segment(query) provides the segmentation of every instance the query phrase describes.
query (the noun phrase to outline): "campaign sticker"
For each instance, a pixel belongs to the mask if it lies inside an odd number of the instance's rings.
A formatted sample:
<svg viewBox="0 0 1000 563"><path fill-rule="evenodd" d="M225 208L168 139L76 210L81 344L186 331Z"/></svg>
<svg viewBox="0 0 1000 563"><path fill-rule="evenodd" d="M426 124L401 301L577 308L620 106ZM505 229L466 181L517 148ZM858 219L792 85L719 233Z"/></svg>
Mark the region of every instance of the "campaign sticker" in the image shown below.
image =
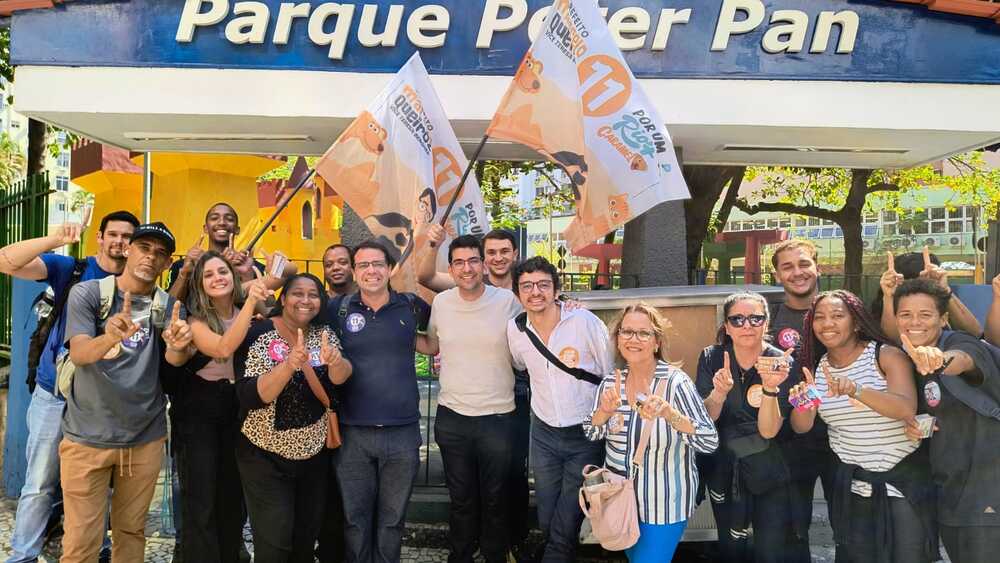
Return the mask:
<svg viewBox="0 0 1000 563"><path fill-rule="evenodd" d="M320 350L318 349L309 349L309 362L312 367L318 367L322 364Z"/></svg>
<svg viewBox="0 0 1000 563"><path fill-rule="evenodd" d="M927 403L930 407L936 407L940 403L941 397L941 392L939 384L935 381L928 381L924 387L924 396Z"/></svg>
<svg viewBox="0 0 1000 563"><path fill-rule="evenodd" d="M290 348L288 344L281 340L276 339L271 341L268 347L268 353L273 362L283 362L288 355L290 350Z"/></svg>
<svg viewBox="0 0 1000 563"><path fill-rule="evenodd" d="M777 336L777 345L784 350L794 348L799 344L800 338L800 332L792 328L785 328L780 331Z"/></svg>
<svg viewBox="0 0 1000 563"><path fill-rule="evenodd" d="M746 395L747 401L752 407L757 408L761 407L763 394L762 385L758 384L753 384L747 391Z"/></svg>
<svg viewBox="0 0 1000 563"><path fill-rule="evenodd" d="M576 368L579 362L579 353L574 347L564 347L559 353L558 357L568 368Z"/></svg>
<svg viewBox="0 0 1000 563"><path fill-rule="evenodd" d="M127 348L134 350L142 348L149 340L150 336L149 328L143 327L130 337L122 340L121 345Z"/></svg>
<svg viewBox="0 0 1000 563"><path fill-rule="evenodd" d="M360 332L366 326L366 320L363 314L357 313L353 313L347 317L345 325L348 331L354 333Z"/></svg>

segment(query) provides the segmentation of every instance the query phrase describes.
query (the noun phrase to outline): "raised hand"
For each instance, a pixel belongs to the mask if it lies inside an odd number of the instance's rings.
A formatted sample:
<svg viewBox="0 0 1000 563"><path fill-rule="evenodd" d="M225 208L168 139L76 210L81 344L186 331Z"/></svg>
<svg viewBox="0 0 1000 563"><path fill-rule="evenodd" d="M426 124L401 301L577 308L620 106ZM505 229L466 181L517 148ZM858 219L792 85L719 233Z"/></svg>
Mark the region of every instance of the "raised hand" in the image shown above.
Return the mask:
<svg viewBox="0 0 1000 563"><path fill-rule="evenodd" d="M775 390L786 380L789 375L791 367L791 356L795 349L790 347L779 357L760 357L756 365L758 373L761 377L763 388L770 390Z"/></svg>
<svg viewBox="0 0 1000 563"><path fill-rule="evenodd" d="M427 232L428 240L430 241L431 247L437 247L441 245L445 239L447 234L445 228L437 223L431 223L428 227Z"/></svg>
<svg viewBox="0 0 1000 563"><path fill-rule="evenodd" d="M822 368L827 380L828 386L827 396L831 397L844 396L853 396L857 390L857 384L852 380L846 377L834 376L830 373L828 364L824 364Z"/></svg>
<svg viewBox="0 0 1000 563"><path fill-rule="evenodd" d="M242 281L253 279L255 276L254 262L247 253L235 251L231 247L226 249L230 256L227 256Z"/></svg>
<svg viewBox="0 0 1000 563"><path fill-rule="evenodd" d="M202 247L206 235L203 233L192 247L187 252L185 255L185 260L184 265L186 268L193 269L195 265L204 253L204 249Z"/></svg>
<svg viewBox="0 0 1000 563"><path fill-rule="evenodd" d="M308 354L305 347L303 333L302 329L298 329L296 342L290 351L287 360L288 364L296 371L299 371L308 360Z"/></svg>
<svg viewBox="0 0 1000 563"><path fill-rule="evenodd" d="M892 252L887 252L887 270L881 276L879 282L884 298L891 298L894 294L896 288L903 280L903 276L896 271L894 265L894 256Z"/></svg>
<svg viewBox="0 0 1000 563"><path fill-rule="evenodd" d="M55 229L51 236L52 240L56 243L56 248L66 245L74 244L80 241L84 228L81 224L68 222L61 225Z"/></svg>
<svg viewBox="0 0 1000 563"><path fill-rule="evenodd" d="M800 409L807 410L816 409L816 407L807 393L809 389L815 386L815 381L812 372L807 368L803 366L803 381L793 386L789 392L789 402L795 404L800 404L805 405Z"/></svg>
<svg viewBox="0 0 1000 563"><path fill-rule="evenodd" d="M948 290L947 271L941 267L933 264L931 260L929 247L925 245L923 248L923 253L924 267L918 276L933 281L944 288Z"/></svg>
<svg viewBox="0 0 1000 563"><path fill-rule="evenodd" d="M273 294L266 286L262 279L258 278L249 283L245 288L247 295L247 301L251 306L266 301Z"/></svg>
<svg viewBox="0 0 1000 563"><path fill-rule="evenodd" d="M944 366L945 358L944 352L938 348L933 346L914 346L909 338L906 334L901 332L900 337L902 345L904 350L913 362L918 372L922 375L931 375Z"/></svg>
<svg viewBox="0 0 1000 563"><path fill-rule="evenodd" d="M730 355L727 351L724 355L724 363L723 368L717 370L713 378L713 386L714 390L724 397L728 395L734 384L731 372Z"/></svg>
<svg viewBox="0 0 1000 563"><path fill-rule="evenodd" d="M126 340L130 338L140 329L139 325L133 322L132 318L131 297L131 292L125 291L123 299L123 304L120 312L110 317L105 326L105 333L111 336L117 340Z"/></svg>
<svg viewBox="0 0 1000 563"><path fill-rule="evenodd" d="M335 345L331 345L329 341L329 331L325 328L322 333L321 341L320 358L321 362L326 365L331 367L340 363L342 359L342 355L339 347Z"/></svg>
<svg viewBox="0 0 1000 563"><path fill-rule="evenodd" d="M599 404L599 410L607 414L613 414L621 405L620 397L621 381L621 369L615 369L615 384L614 388L606 388L602 393Z"/></svg>
<svg viewBox="0 0 1000 563"><path fill-rule="evenodd" d="M181 305L179 301L175 301L172 311L170 322L165 330L163 331L162 336L167 345L168 349L175 351L183 351L189 346L193 338L193 334L187 321L180 318L180 313Z"/></svg>
<svg viewBox="0 0 1000 563"><path fill-rule="evenodd" d="M650 395L643 403L639 410L639 414L643 419L650 420L654 418L669 418L673 412L671 405L664 399L657 395Z"/></svg>

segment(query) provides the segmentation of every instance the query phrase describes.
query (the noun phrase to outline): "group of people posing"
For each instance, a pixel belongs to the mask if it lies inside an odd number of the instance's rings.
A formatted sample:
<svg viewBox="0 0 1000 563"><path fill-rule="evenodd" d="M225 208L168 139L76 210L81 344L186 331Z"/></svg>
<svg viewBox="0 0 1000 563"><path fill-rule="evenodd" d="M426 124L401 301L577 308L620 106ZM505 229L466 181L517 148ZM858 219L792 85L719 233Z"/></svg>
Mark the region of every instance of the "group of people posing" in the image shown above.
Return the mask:
<svg viewBox="0 0 1000 563"><path fill-rule="evenodd" d="M390 288L394 256L377 241L331 246L323 256L324 279L298 271L279 254L264 254L264 264L232 247L240 226L235 209L221 202L207 212L202 240L175 263L176 239L163 223L142 224L126 211L104 216L97 234L98 255L79 261L49 252L81 239L80 225L64 225L52 235L0 248L0 272L51 285L54 319L32 381L26 480L19 503L8 563L36 561L59 494L65 514L62 562L96 562L110 525L115 563L143 561L145 520L162 462L169 410L172 455L180 473L180 559L187 563L235 563L247 559L241 530L249 517L256 562L398 562L407 508L420 462L421 436L415 353L440 356L439 396L433 429L450 497L449 561L470 563L477 552L487 561L573 562L583 516L578 497L584 466L596 465L635 479L640 538L627 552L630 561L669 561L701 498L711 500L723 561L809 562L808 531L817 479L821 479L837 542L837 561L906 562L936 560L940 536L953 562L985 562L1000 546L999 360L972 314L955 298L933 256L899 257L882 278L882 297L871 314L857 297L843 290L819 293L815 247L805 240L781 243L771 259L786 298L776 306L754 292L737 292L726 299L716 343L704 350L696 367L670 361L670 338L684 338L653 306L631 304L608 325L576 302L561 300L559 272L541 256L519 261L516 239L504 230L452 239L436 224L427 229L433 248L417 263L420 283L437 293L432 302ZM529 452L543 545L528 553ZM985 336L1000 341L1000 277ZM641 467L631 467L641 432L650 435ZM448 275L436 271L437 252L447 252ZM169 267L169 288L156 285Z"/></svg>

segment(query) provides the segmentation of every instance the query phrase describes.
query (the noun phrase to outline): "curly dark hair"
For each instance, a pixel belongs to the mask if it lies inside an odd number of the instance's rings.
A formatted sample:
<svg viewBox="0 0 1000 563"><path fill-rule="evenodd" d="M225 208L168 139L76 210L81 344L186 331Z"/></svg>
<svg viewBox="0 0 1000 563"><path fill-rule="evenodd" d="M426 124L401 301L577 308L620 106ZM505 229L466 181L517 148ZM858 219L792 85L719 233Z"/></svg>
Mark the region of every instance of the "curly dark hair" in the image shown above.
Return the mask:
<svg viewBox="0 0 1000 563"><path fill-rule="evenodd" d="M837 298L843 302L851 316L858 335L858 339L865 341L874 341L884 344L892 344L888 337L882 330L879 324L866 309L862 300L849 291L839 289L819 293L814 299L812 305L805 315L802 340L802 357L803 365L813 370L817 367L821 358L827 351L826 347L818 340L814 332L813 325L816 309L819 303L828 298Z"/></svg>
<svg viewBox="0 0 1000 563"><path fill-rule="evenodd" d="M909 279L900 284L895 290L893 297L894 310L898 312L900 302L903 297L920 294L926 295L932 298L939 313L943 315L947 312L950 299L952 295L950 291L942 287L937 283L927 279L917 278L915 279Z"/></svg>

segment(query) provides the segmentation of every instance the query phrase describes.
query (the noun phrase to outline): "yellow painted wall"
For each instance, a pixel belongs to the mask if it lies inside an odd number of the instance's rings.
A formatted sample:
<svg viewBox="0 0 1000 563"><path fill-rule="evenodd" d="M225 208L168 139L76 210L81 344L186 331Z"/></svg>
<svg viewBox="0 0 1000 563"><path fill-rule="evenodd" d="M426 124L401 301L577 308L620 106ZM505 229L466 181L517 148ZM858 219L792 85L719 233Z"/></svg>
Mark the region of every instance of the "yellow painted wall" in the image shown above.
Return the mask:
<svg viewBox="0 0 1000 563"><path fill-rule="evenodd" d="M151 220L164 222L177 238L177 253L182 254L195 243L202 234L205 215L210 206L219 202L226 202L235 208L240 217L241 233L236 239L237 248L245 246L275 208L259 209L257 201L257 177L283 164L278 160L250 155L224 155L173 153L154 153L152 158L153 188L151 207ZM294 260L321 260L323 250L331 244L338 242L342 203L338 197L323 199L322 219L314 219L312 240L302 239L302 208L305 203L314 201L312 190L303 189L257 245L270 251L281 250ZM124 209L132 212L141 218L141 175L102 171L75 178L73 182L95 195L94 232L101 217L115 210ZM94 236L89 236L84 250L88 255L96 252ZM144 157L138 156L132 161L142 167Z"/></svg>

